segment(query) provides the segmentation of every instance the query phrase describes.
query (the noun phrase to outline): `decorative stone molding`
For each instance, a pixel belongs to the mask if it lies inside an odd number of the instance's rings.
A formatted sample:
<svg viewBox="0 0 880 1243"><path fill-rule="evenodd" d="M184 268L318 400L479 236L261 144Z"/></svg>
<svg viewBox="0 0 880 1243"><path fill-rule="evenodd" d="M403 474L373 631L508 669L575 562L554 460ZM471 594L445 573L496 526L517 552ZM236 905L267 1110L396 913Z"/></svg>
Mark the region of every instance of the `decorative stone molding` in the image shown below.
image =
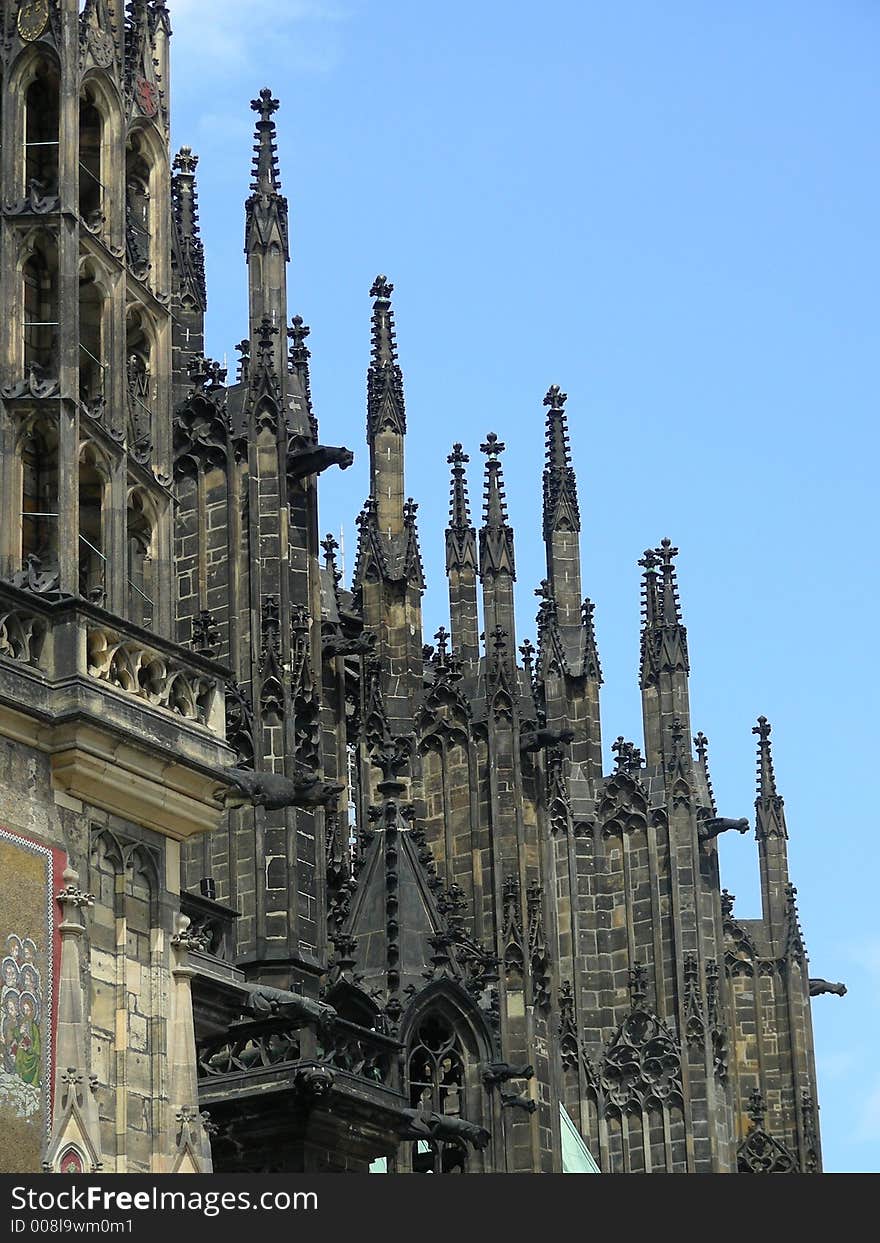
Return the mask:
<svg viewBox="0 0 880 1243"><path fill-rule="evenodd" d="M40 667L42 651L47 632L47 626L44 619L17 609L5 610L0 604L0 657L30 665Z"/></svg>
<svg viewBox="0 0 880 1243"><path fill-rule="evenodd" d="M171 659L139 642L104 628L89 628L87 638L88 672L91 677L108 683L117 689L145 700L155 707L161 708L210 728L215 702L218 698L219 682L186 669Z"/></svg>

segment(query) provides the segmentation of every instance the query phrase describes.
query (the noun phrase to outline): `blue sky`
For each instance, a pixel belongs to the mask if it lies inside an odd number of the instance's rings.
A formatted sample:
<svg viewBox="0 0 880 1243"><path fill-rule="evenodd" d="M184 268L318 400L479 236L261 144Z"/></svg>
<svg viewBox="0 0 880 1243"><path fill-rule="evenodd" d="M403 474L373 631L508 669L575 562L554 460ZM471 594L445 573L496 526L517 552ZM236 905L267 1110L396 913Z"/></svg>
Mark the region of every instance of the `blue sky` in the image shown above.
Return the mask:
<svg viewBox="0 0 880 1243"><path fill-rule="evenodd" d="M722 815L752 815L755 717L772 720L776 770L788 817L791 861L813 973L848 983L849 996L819 998L814 1007L826 1169L880 1170L880 1073L875 1054L880 1008L880 926L877 922L876 734L869 626L877 606L876 486L880 248L877 220L880 10L873 0L620 3L562 0L427 4L390 0L271 0L247 7L231 0L172 0L174 140L199 152L202 223L208 251L209 350L221 359L247 331L242 202L248 191L253 97L266 84L278 94L282 178L293 209L290 308L312 326L313 388L324 440L362 450L371 280L381 270L392 280L408 404L408 491L417 499L427 575L426 633L447 620L442 556L447 497L446 456L454 439L471 451L471 497L480 497L478 444L491 429L506 441L505 474L517 539L519 639L534 635L534 587L543 576L539 515L544 393L551 382L566 389L582 508L584 587L594 600L605 681L602 704L606 749L618 734L639 737L637 558L667 534L680 548L680 578L691 647L693 725L711 738L711 768ZM321 530L344 530L351 570L355 515L368 489L364 451L352 470L323 480ZM759 914L755 846L751 836L722 844L725 881L743 918Z"/></svg>

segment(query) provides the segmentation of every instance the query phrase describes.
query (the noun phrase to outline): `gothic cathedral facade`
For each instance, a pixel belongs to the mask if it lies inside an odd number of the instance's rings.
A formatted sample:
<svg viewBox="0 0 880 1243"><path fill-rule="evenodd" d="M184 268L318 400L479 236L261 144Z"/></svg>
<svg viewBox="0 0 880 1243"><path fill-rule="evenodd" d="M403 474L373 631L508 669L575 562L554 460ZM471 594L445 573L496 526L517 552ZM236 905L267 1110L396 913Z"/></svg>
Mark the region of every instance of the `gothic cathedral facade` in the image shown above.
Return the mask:
<svg viewBox="0 0 880 1243"><path fill-rule="evenodd" d="M147 1172L810 1172L821 1170L810 996L844 987L809 978L766 719L758 719L756 833L763 916L740 920L719 878L718 835L749 827L719 814L710 782L707 739L690 724L688 644L669 539L641 557L643 748L618 737L610 773L603 760L594 606L581 592L578 498L562 390L547 391L543 513L546 571L538 588L537 645L518 637L514 609L515 553L498 435L484 436L482 514L472 515L463 445L452 445L446 555L450 622L425 643L417 508L403 482L407 417L389 280L373 282L366 416L371 491L360 512L353 582L344 583L333 538L319 538L319 477L352 464L350 450L322 442L309 377L308 327L287 309L288 217L276 149L276 100L268 89L256 98L253 179L244 210L250 322L234 379L203 354L206 290L194 153L169 151L169 10L162 0L1 0L0 273L5 311L0 346L0 1170Z"/></svg>

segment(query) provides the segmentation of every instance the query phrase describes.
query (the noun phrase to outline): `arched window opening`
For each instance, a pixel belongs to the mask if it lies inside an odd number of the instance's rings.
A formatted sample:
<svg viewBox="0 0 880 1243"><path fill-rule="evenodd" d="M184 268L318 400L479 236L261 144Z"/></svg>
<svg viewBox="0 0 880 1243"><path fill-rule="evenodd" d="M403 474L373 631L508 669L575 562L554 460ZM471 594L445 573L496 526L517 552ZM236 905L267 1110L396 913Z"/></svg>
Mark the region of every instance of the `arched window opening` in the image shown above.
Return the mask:
<svg viewBox="0 0 880 1243"><path fill-rule="evenodd" d="M126 367L128 410L127 440L129 449L139 462L148 461L152 448L152 382L151 365L152 347L140 311L134 310L129 313L126 325Z"/></svg>
<svg viewBox="0 0 880 1243"><path fill-rule="evenodd" d="M102 163L103 117L93 101L87 97L81 100L79 115L79 214L91 229L97 229L103 219L104 188L102 178Z"/></svg>
<svg viewBox="0 0 880 1243"><path fill-rule="evenodd" d="M57 372L59 359L57 352L59 316L57 254L48 240L40 239L23 265L24 355L24 369L26 373L31 366L37 366L49 373Z"/></svg>
<svg viewBox="0 0 880 1243"><path fill-rule="evenodd" d="M34 425L28 432L21 445L22 483L22 538L21 557L22 569L26 568L30 558L37 558L45 571L55 571L58 566L58 441L54 429Z"/></svg>
<svg viewBox="0 0 880 1243"><path fill-rule="evenodd" d="M128 599L128 617L135 624L148 628L152 627L154 615L153 547L154 531L148 508L143 494L135 490L130 496L127 513Z"/></svg>
<svg viewBox="0 0 880 1243"><path fill-rule="evenodd" d="M79 373L79 387L80 399L89 407L105 395L104 381L106 368L103 339L104 297L93 272L85 271L80 276L79 297L80 344Z"/></svg>
<svg viewBox="0 0 880 1243"><path fill-rule="evenodd" d="M432 1011L422 1019L414 1034L408 1059L408 1077L411 1107L453 1117L466 1117L466 1092L465 1059L462 1044L447 1017ZM416 1140L412 1146L412 1167L414 1173L464 1173L467 1159L467 1147L461 1140Z"/></svg>
<svg viewBox="0 0 880 1243"><path fill-rule="evenodd" d="M58 194L60 97L58 72L46 63L40 63L25 95L25 193L34 181L38 184L43 196Z"/></svg>
<svg viewBox="0 0 880 1243"><path fill-rule="evenodd" d="M136 275L141 279L145 278L151 263L152 219L150 190L151 168L138 135L134 135L126 151L126 201L127 251L129 264Z"/></svg>
<svg viewBox="0 0 880 1243"><path fill-rule="evenodd" d="M106 585L105 579L106 561L104 550L103 515L106 480L99 466L94 448L88 447L81 453L79 467L79 592L85 598L99 604L104 604Z"/></svg>

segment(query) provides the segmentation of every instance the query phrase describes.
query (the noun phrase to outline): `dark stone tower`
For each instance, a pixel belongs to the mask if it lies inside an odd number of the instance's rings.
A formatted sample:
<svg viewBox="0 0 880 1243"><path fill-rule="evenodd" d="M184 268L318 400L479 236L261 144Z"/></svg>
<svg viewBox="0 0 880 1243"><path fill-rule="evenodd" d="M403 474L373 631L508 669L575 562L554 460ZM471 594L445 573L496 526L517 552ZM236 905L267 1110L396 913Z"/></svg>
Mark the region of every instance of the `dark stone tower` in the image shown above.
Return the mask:
<svg viewBox="0 0 880 1243"><path fill-rule="evenodd" d="M363 1171L381 1161L388 1172L807 1172L821 1169L809 996L846 989L808 976L766 719L759 718L757 820L762 918L738 921L720 881L717 836L748 824L718 815L704 734L691 735L688 644L670 540L643 554L641 672L645 750L619 736L610 773L603 758L594 605L582 596L581 513L569 441L566 394L555 384L545 395L544 567L538 568L536 641L518 639L514 609L515 553L498 435L484 439L482 525L471 514L464 443L452 445L450 514L445 539L450 624L424 643L418 507L405 488L406 407L389 280L373 282L366 429L370 474L351 588L342 581L334 538L318 539L319 476L353 461L349 449L321 444L310 376L309 327L286 309L291 225L278 162L277 100L267 88L256 97L254 160L244 214L249 300L236 378L204 355L207 294L194 153L186 146L171 161L167 94L170 15L161 0L39 0L1 6L0 269L7 301L0 364L0 910L15 910L3 980L34 982L17 957L24 945L60 978L58 1022L41 1017L43 1044L73 1076L57 1079L52 1117L46 1061L24 1126L0 1113L0 1167L86 1170ZM15 986L16 1020L31 1021L41 997ZM51 962L55 928L34 923L51 907L62 960Z"/></svg>

